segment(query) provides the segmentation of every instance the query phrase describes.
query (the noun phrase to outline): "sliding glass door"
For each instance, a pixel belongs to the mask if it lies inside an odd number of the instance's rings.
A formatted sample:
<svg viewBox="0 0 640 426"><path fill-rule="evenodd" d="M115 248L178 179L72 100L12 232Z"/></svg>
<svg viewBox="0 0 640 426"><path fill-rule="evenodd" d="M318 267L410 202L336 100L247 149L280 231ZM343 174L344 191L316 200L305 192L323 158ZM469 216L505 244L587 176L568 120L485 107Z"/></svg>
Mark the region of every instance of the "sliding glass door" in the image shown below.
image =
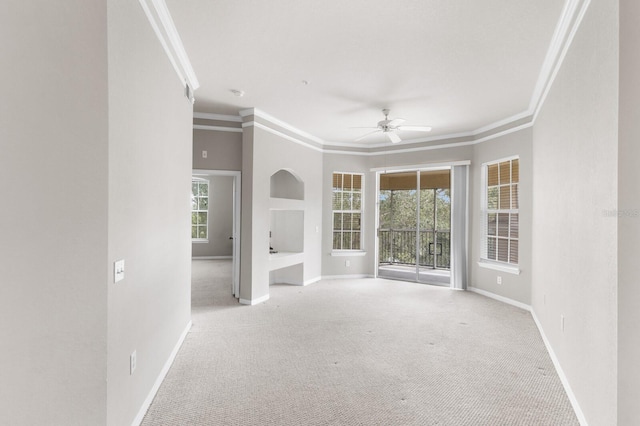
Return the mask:
<svg viewBox="0 0 640 426"><path fill-rule="evenodd" d="M378 276L382 277L445 285L449 285L449 272L451 260L451 216L450 169L386 173L379 175L378 214Z"/></svg>

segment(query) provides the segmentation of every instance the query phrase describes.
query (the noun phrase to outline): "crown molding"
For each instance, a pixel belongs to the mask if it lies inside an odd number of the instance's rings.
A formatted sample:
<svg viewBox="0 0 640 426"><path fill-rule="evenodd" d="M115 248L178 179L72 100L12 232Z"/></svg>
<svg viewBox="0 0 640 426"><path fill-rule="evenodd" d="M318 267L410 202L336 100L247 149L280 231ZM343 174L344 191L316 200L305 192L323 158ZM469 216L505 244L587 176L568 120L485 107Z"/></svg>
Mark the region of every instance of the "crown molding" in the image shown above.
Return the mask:
<svg viewBox="0 0 640 426"><path fill-rule="evenodd" d="M303 140L286 135L263 124L253 121L243 123L243 127L254 125L311 148L329 154L372 156L423 151L459 147L479 144L515 132L532 127L560 68L591 1L592 0L567 0L557 25L539 75L527 110L468 132L404 140L398 145L391 146L386 142L373 145L339 142L328 142L292 126L256 108L247 109L240 111L240 117L244 118L253 115L302 137L324 146L319 148ZM409 146L415 144L450 140L463 138L469 138L463 141L416 147ZM358 151L350 150L331 149L330 147L340 147L358 149ZM380 151L370 151L377 148L387 148ZM387 149L404 145L406 148ZM493 131L497 132L482 136ZM512 126L505 129L499 130L508 126Z"/></svg>
<svg viewBox="0 0 640 426"><path fill-rule="evenodd" d="M235 122L242 122L242 117L238 115L227 115L211 113L194 112L194 118L199 119L203 119L220 121Z"/></svg>
<svg viewBox="0 0 640 426"><path fill-rule="evenodd" d="M193 127L194 130L207 130L216 131L231 132L242 133L243 132L242 128L234 127L217 126L203 125L194 124Z"/></svg>
<svg viewBox="0 0 640 426"><path fill-rule="evenodd" d="M291 136L281 132L268 126L258 122L253 121L243 123L242 127L254 127L262 129L268 132L288 140L306 147L319 152L324 153L325 151L323 148L317 147L305 141Z"/></svg>
<svg viewBox="0 0 640 426"><path fill-rule="evenodd" d="M532 120L535 121L539 112L543 105L547 95L564 61L565 57L579 27L592 0L567 0L553 36L540 72L537 83L531 98L528 110L532 116Z"/></svg>
<svg viewBox="0 0 640 426"><path fill-rule="evenodd" d="M250 109L241 110L239 113L242 118L252 115L263 119L297 135L322 145L326 145L326 142L320 138L310 134L272 116L257 108L248 108Z"/></svg>
<svg viewBox="0 0 640 426"><path fill-rule="evenodd" d="M138 0L153 30L161 44L175 71L183 85L188 85L192 90L196 90L200 85L190 62L166 4L164 0Z"/></svg>

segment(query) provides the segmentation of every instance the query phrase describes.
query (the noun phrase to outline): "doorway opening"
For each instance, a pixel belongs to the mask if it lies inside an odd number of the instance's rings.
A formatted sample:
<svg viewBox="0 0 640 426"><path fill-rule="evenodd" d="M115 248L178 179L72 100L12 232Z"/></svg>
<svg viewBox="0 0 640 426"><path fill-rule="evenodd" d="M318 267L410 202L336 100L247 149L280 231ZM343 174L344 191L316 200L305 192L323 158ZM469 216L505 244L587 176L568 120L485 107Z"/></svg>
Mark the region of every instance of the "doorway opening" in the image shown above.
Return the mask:
<svg viewBox="0 0 640 426"><path fill-rule="evenodd" d="M451 167L437 169L404 171L378 174L378 266L377 275L383 278L398 279L445 286L450 286L452 205L451 198Z"/></svg>
<svg viewBox="0 0 640 426"><path fill-rule="evenodd" d="M192 259L230 259L232 264L231 269L231 281L229 287L232 297L239 298L240 292L239 284L240 270L240 238L241 171L204 170L194 169L191 176L194 181L206 181L206 205L202 211L193 212L194 202L194 188L192 184ZM197 226L198 231L204 229L201 223L206 218L206 238L193 238L193 227ZM196 233L196 237L200 237L200 234ZM201 187L196 189L201 192ZM198 204L200 209L204 207Z"/></svg>

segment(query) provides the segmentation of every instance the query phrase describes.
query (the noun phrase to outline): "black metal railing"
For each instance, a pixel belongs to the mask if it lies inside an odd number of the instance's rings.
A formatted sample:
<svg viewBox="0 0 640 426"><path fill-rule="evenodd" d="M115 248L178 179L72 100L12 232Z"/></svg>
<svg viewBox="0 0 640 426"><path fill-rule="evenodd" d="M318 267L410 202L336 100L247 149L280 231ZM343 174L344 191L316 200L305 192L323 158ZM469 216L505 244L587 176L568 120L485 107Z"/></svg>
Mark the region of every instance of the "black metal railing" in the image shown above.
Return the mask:
<svg viewBox="0 0 640 426"><path fill-rule="evenodd" d="M419 234L418 260L419 266L443 269L450 269L450 231L421 230L419 233L415 230L405 229L379 229L379 264L384 265L396 264L401 265L416 265L416 235Z"/></svg>

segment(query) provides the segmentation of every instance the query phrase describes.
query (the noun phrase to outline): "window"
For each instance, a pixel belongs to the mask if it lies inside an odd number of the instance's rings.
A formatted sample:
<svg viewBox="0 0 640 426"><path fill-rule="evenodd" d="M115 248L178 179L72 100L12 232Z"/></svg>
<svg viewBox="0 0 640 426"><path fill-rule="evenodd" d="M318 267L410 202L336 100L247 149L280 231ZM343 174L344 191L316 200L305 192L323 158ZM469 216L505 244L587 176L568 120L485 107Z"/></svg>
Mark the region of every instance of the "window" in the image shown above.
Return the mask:
<svg viewBox="0 0 640 426"><path fill-rule="evenodd" d="M193 240L208 240L208 227L209 185L209 181L199 178L192 178L192 184L191 207L191 236Z"/></svg>
<svg viewBox="0 0 640 426"><path fill-rule="evenodd" d="M361 238L361 225L363 194L363 174L343 173L337 172L333 174L333 196L332 200L333 220L333 250L361 250L362 245Z"/></svg>
<svg viewBox="0 0 640 426"><path fill-rule="evenodd" d="M487 261L504 263L516 266L518 262L519 224L519 158L513 158L496 162L483 164L483 184L484 190L482 203L483 215L483 232L481 258Z"/></svg>

